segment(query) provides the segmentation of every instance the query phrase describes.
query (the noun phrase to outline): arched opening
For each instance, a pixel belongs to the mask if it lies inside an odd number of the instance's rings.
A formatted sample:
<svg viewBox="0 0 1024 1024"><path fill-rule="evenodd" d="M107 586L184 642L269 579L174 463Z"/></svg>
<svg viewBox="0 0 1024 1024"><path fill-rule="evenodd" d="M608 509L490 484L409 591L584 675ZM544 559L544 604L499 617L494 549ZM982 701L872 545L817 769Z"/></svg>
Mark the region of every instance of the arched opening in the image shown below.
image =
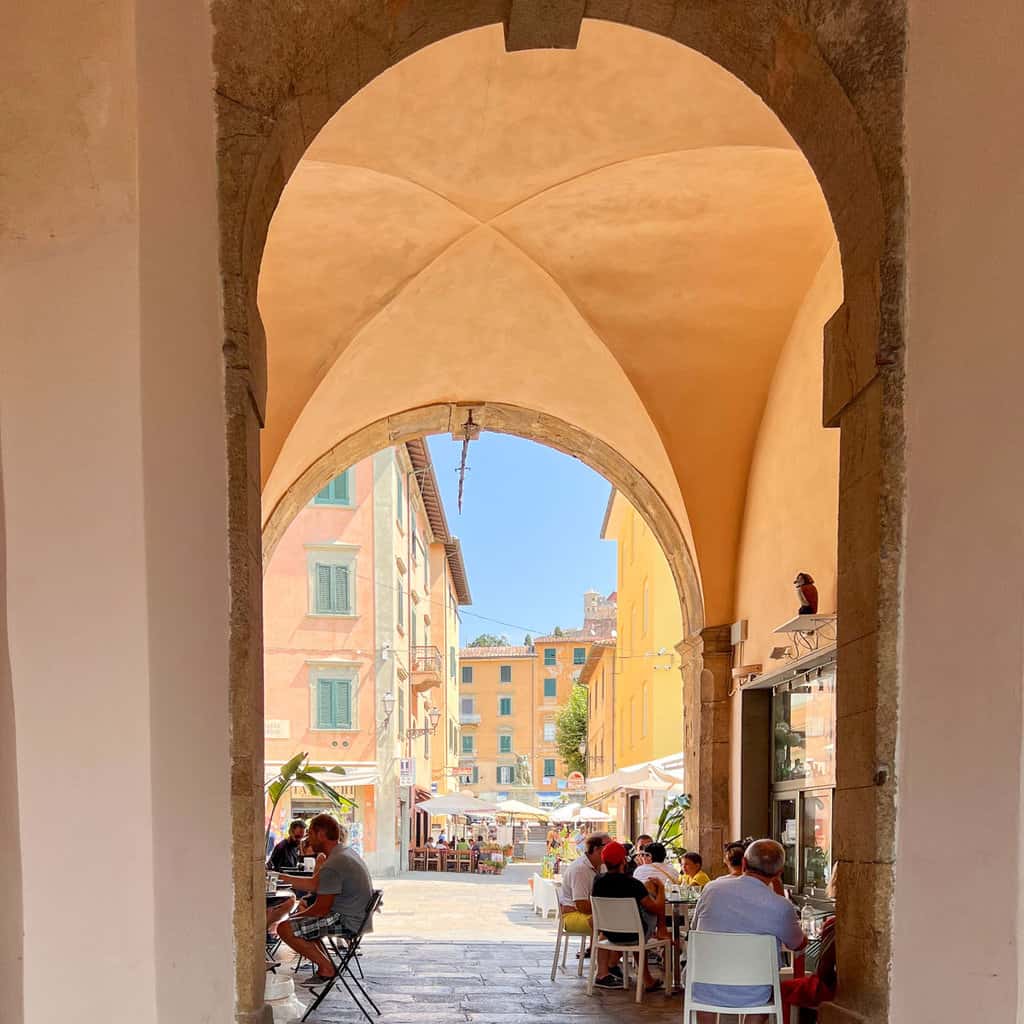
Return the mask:
<svg viewBox="0 0 1024 1024"><path fill-rule="evenodd" d="M489 208L451 202L452 182L416 182L415 203L426 193L444 195L429 237L406 248L420 252L421 268L407 268L377 297L371 314L337 306L314 310L301 294L301 281L287 273L304 233L332 222L352 225L349 213L374 209L371 191L399 210L411 193L395 179L411 179L408 164L401 172L362 167L357 183L349 173L358 161L348 144L362 141L372 120L360 121L360 103L373 92L386 96L393 74L412 67L417 59L428 66L433 51L420 49L436 39L454 37L439 46L467 45L468 30L492 21L487 12L467 12L467 21L433 26L431 33L406 36L404 19L375 28L356 20L346 26L345 51L328 55L323 62L303 70L287 96L262 101L264 111L273 109L273 118L226 99L223 112L224 166L235 168L224 179L232 182L223 195L227 244L232 254L227 260L226 306L230 328L227 350L231 445L235 454L236 522L240 529L234 554L239 636L247 637L258 617L244 608L253 601L254 569L258 572L259 526L273 524L274 510L288 508L290 489L302 478L306 490L327 468L317 462L343 438L357 437L365 430L387 431L397 408L414 419L418 409L446 408L448 422L433 429L451 429L451 411L465 401L496 412L504 407L528 409L589 435L621 457L635 492L640 481L647 481L658 498L644 514L664 538L678 580L701 581L702 618L688 649L690 690L700 690L701 674L710 672L723 693L710 702L721 719L733 655L726 640L737 593L737 566L748 496L747 484L765 403L776 368L776 360L815 283L835 294L842 259L842 296L815 302L827 320L842 298L842 306L826 327L823 391L824 418L831 425L853 423L855 443L864 457L857 468L874 467L867 475L848 474L849 494L840 480L840 503L846 503L849 538L840 538L840 582L844 566L871 564L880 542L880 494L882 461L881 395L895 381L874 383L882 312L887 306L879 301L879 280L891 290L898 281L898 267L883 275L884 235L883 192L876 184L876 152L862 133L853 103L801 29L767 19L726 29L716 21L679 18L666 25L644 7L631 16L630 24L691 47L688 51L653 35L639 44L673 48L678 65L701 68L696 80L709 86L718 75L723 89L742 93L751 122L742 122L738 139L703 141L689 149L675 141L642 155L606 154L606 170L599 175L561 168L560 189L540 180L527 198L493 199ZM649 350L631 343L627 331L616 336L617 322L644 327L645 306L602 311L597 300L609 281L596 266L575 258L595 250L614 251L623 235L583 244L567 235L565 224L615 224L615 197L628 196L637 181L631 174L641 164L647 182L663 180L665 197L672 197L674 182L703 178L707 189L693 188L689 215L666 218L693 224L716 197L737 200L719 207L717 228L703 231L704 239L727 236L731 246L710 260L660 265L668 282L711 271L695 288L696 297L736 292L736 279L727 277L742 253L760 252L761 259L740 273L747 300L763 284L762 296L748 304L755 321L772 327L760 344L750 344L750 330L725 316L716 321L715 340L747 338L747 348L717 350L717 376L700 378L701 366L672 366L674 346L690 332L699 339L700 322L673 324L659 339L657 329L648 332ZM866 589L847 575L849 594L843 605L859 629L851 634L861 645L856 669L873 680L879 647L877 623L863 631L858 616L870 618L878 603L879 577L875 574ZM576 361L584 369L603 359L617 390L601 393L595 408L575 393L546 393L543 385L566 380L572 362L557 362L567 351L592 357ZM554 361L524 386L524 372L512 372L508 356L530 338L509 297L525 295L546 300L526 308L549 332L531 332L547 347L538 351ZM337 325L340 317L349 319L323 347L297 345L281 351L285 362L275 363L275 338L289 333L280 326L288 319L289 294L295 296L295 312ZM596 40L612 26L585 21L579 49L572 53L532 52L500 55L503 61L519 61L518 68L534 66L533 79L541 83L541 96L557 77L547 59L585 64L590 33ZM494 303L495 293L479 290L455 330L429 305L432 296L444 304L469 280L512 283L501 303ZM728 759L728 744L697 728L693 740L696 755L707 759L708 801L723 801L722 758ZM444 324L444 344L429 360L413 361L398 341L416 334L417 324ZM253 696L254 668L251 657L239 658L232 672L237 707ZM479 344L481 315L499 308L508 315L495 344ZM259 426L267 423L264 446L262 512L256 487L255 454ZM259 760L251 749L242 752L239 780L256 778ZM240 1002L258 1002L256 972L240 979ZM880 989L868 987L852 996L861 1007L876 1007L885 998ZM355 250L335 241L321 248L322 266ZM514 4L504 36L511 49L523 26ZM283 214L270 233L284 239L275 259L273 244L263 253L273 210ZM433 140L428 147L444 156L466 140ZM739 449L724 452L715 446L723 436L739 441ZM249 126L265 141L258 146L240 141ZM346 195L351 201L330 211L328 193ZM310 143L321 158L300 165L301 156ZM356 383L346 402L339 402L339 384ZM726 68L770 105L766 107L721 68ZM721 838L721 822L706 825L708 838ZM894 319L880 330L893 341L898 335ZM381 268L370 259L362 269L370 279ZM366 290L333 288L334 296L363 294ZM544 46L547 28L539 24L535 45ZM488 383L476 384L473 375L493 370ZM286 387L274 394L283 382L303 382L288 395ZM269 362L264 362L264 324L268 329ZM856 885L892 884L865 876ZM764 225L768 228L761 237L742 229ZM559 326L559 344L551 345L552 324ZM258 268L263 264L263 276L259 278L261 316L257 309ZM279 325L272 324L274 307L285 314ZM704 312L720 313L717 302L706 302ZM223 33L219 43L229 45L234 26ZM873 725L863 722L871 743L876 741ZM825 134L819 129L825 119L837 130ZM278 209L277 202L286 181L292 182ZM669 298L655 312L661 315L674 304ZM690 421L676 415L681 407L693 415ZM434 375L415 372L424 366L434 366ZM850 859L876 862L856 851ZM346 112L354 119L347 132L344 126ZM591 134L608 127L590 123ZM881 692L874 707L885 710ZM666 249L680 251L677 238ZM289 241L287 226L299 229ZM404 65L398 61L412 53L417 54ZM415 433L430 432L421 426L409 428ZM484 39L495 31L478 28ZM898 472L898 465L886 465L886 472ZM310 338L299 329L289 336ZM338 168L349 177L342 186ZM784 199L774 208L771 200L781 195ZM419 232L425 219L413 219ZM877 925L885 930L884 910ZM519 115L526 120L533 111L526 109ZM714 352L708 344L694 351ZM882 522L884 530L896 529L894 524ZM655 356L644 366L643 353ZM575 314L573 330L564 329ZM727 722L713 727L728 732ZM788 278L781 268L796 269ZM694 553L688 568L685 552ZM798 210L803 219L786 216ZM387 317L376 315L387 305ZM241 817L252 812L238 807ZM621 413L621 422L608 423Z"/></svg>

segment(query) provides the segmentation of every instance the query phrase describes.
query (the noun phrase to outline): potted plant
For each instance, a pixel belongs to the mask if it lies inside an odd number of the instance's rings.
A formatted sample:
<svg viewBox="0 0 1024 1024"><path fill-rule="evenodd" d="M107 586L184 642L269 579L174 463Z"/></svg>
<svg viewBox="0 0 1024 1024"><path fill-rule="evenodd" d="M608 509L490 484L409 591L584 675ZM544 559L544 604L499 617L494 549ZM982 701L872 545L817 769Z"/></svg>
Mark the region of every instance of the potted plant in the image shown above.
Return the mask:
<svg viewBox="0 0 1024 1024"><path fill-rule="evenodd" d="M667 851L678 861L687 852L682 840L686 812L690 809L692 801L690 794L683 794L666 802L664 807L659 816L654 840L665 845Z"/></svg>
<svg viewBox="0 0 1024 1024"><path fill-rule="evenodd" d="M265 844L269 845L270 829L277 806L284 794L294 786L302 786L312 795L328 800L339 810L355 806L354 802L336 791L331 785L316 778L315 774L345 775L345 769L339 766L330 766L316 765L308 763L309 752L300 752L283 765L277 775L266 783L265 789L272 803L266 826Z"/></svg>

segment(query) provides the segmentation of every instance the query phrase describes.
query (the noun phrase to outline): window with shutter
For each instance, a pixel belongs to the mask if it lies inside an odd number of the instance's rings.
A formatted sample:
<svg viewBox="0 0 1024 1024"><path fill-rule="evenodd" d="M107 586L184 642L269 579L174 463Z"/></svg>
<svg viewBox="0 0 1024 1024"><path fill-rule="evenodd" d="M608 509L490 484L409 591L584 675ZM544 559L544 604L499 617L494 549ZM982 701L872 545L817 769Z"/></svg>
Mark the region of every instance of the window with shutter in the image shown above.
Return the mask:
<svg viewBox="0 0 1024 1024"><path fill-rule="evenodd" d="M547 758L543 761L544 767L543 774L545 778L554 778L556 769L555 766L555 759Z"/></svg>
<svg viewBox="0 0 1024 1024"><path fill-rule="evenodd" d="M499 735L499 753L512 753L512 735Z"/></svg>
<svg viewBox="0 0 1024 1024"><path fill-rule="evenodd" d="M545 722L543 726L543 738L545 742L554 742L556 738L556 726L554 722Z"/></svg>
<svg viewBox="0 0 1024 1024"><path fill-rule="evenodd" d="M316 719L315 728L330 730L349 730L353 729L352 710L352 693L353 683L351 679L319 678L316 682Z"/></svg>
<svg viewBox="0 0 1024 1024"><path fill-rule="evenodd" d="M544 648L544 665L548 666L552 666L556 664L556 648Z"/></svg>
<svg viewBox="0 0 1024 1024"><path fill-rule="evenodd" d="M399 580L396 587L397 597L397 608L398 622L404 629L405 613L404 589L402 582Z"/></svg>
<svg viewBox="0 0 1024 1024"><path fill-rule="evenodd" d="M573 648L573 661L574 665L584 665L586 661L586 649L582 647Z"/></svg>
<svg viewBox="0 0 1024 1024"><path fill-rule="evenodd" d="M352 469L350 468L334 479L314 497L313 503L317 505L352 506Z"/></svg>
<svg viewBox="0 0 1024 1024"><path fill-rule="evenodd" d="M555 698L557 695L557 678L545 678L543 684L544 688L543 692L545 698Z"/></svg>
<svg viewBox="0 0 1024 1024"><path fill-rule="evenodd" d="M472 771L471 780L473 784L479 783L479 770L478 766L473 766Z"/></svg>
<svg viewBox="0 0 1024 1024"><path fill-rule="evenodd" d="M470 697L471 698L461 698L461 713L464 715L472 715L474 712L474 698Z"/></svg>
<svg viewBox="0 0 1024 1024"><path fill-rule="evenodd" d="M315 591L315 601L314 614L353 614L354 607L353 596L353 586L354 566L329 562L317 562L314 567Z"/></svg>
<svg viewBox="0 0 1024 1024"><path fill-rule="evenodd" d="M404 491L402 475L400 470L396 465L395 469L396 489L396 520L401 527L404 523Z"/></svg>
<svg viewBox="0 0 1024 1024"><path fill-rule="evenodd" d="M511 697L502 697L499 701L499 716L511 716L512 712L512 701Z"/></svg>
<svg viewBox="0 0 1024 1024"><path fill-rule="evenodd" d="M512 683L512 665L500 665L500 682L505 683Z"/></svg>
<svg viewBox="0 0 1024 1024"><path fill-rule="evenodd" d="M333 606L332 610L340 613L347 614L351 612L350 588L351 574L348 566L336 565L333 567L334 573L334 581Z"/></svg>
<svg viewBox="0 0 1024 1024"><path fill-rule="evenodd" d="M461 679L462 683L467 683L471 684L473 681L473 666L462 666L461 673Z"/></svg>
<svg viewBox="0 0 1024 1024"><path fill-rule="evenodd" d="M474 739L473 735L462 734L462 752L465 754L472 754L474 749Z"/></svg>
<svg viewBox="0 0 1024 1024"><path fill-rule="evenodd" d="M454 679L456 674L456 650L454 646L450 646L449 653L449 673L451 678Z"/></svg>

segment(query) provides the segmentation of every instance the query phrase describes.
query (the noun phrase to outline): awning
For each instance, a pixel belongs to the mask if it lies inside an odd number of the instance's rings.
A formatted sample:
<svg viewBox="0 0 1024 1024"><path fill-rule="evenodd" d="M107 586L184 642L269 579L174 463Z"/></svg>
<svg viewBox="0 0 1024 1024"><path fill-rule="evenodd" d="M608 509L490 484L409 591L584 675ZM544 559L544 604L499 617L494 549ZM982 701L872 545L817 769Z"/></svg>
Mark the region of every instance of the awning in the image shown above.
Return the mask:
<svg viewBox="0 0 1024 1024"><path fill-rule="evenodd" d="M587 785L588 793L599 793L606 794L622 789L664 792L685 785L683 770L684 756L681 752L654 760L624 767L606 776L589 779Z"/></svg>
<svg viewBox="0 0 1024 1024"><path fill-rule="evenodd" d="M742 686L742 690L769 689L791 681L811 670L835 662L837 654L836 644L832 642L827 646L809 653L798 659L788 660L775 669L758 676Z"/></svg>

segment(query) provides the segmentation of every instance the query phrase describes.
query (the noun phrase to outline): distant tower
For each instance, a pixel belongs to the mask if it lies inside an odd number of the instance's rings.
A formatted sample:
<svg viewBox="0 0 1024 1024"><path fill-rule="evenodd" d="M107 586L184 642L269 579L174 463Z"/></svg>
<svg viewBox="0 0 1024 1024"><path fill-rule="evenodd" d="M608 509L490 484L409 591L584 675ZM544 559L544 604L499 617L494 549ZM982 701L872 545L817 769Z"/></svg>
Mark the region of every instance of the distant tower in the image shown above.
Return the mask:
<svg viewBox="0 0 1024 1024"><path fill-rule="evenodd" d="M617 612L617 596L614 592L606 597L591 588L583 594L584 609L584 622L583 627L585 634L602 637L609 637L615 628Z"/></svg>

